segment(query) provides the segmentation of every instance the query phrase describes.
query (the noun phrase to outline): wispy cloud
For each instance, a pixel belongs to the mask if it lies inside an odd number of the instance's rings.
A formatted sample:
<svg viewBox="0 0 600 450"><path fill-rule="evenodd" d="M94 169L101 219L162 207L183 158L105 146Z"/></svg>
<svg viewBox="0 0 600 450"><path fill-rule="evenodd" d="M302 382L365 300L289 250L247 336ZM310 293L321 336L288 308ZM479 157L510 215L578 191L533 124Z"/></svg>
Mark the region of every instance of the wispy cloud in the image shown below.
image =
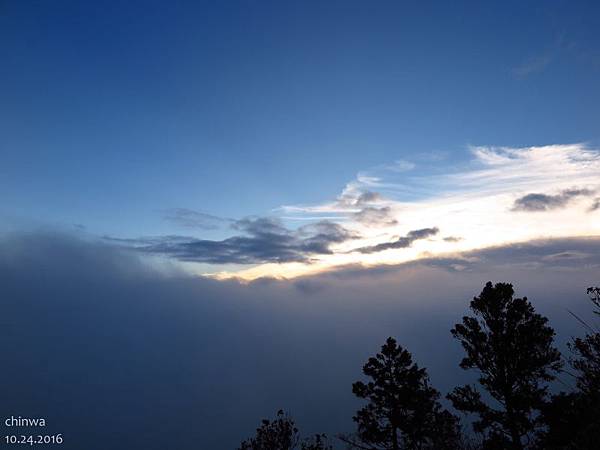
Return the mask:
<svg viewBox="0 0 600 450"><path fill-rule="evenodd" d="M600 190L600 152L583 144L572 144L520 148L471 146L472 160L460 166L419 166L421 171L396 172L379 168L362 172L344 188L340 196L332 201L314 205L293 205L282 208L288 216L317 218L335 216L347 229L357 231L362 237L354 241L342 243L334 254L320 256L310 267L294 264L286 266L267 265L242 272L241 276L252 278L267 272L275 275L294 276L347 264L375 265L399 263L437 255L452 254L548 237L575 237L600 235L600 221L589 220L600 208L590 196ZM429 229L434 224L440 231L420 240L409 240L411 230ZM545 211L542 217L532 211Z"/></svg>
<svg viewBox="0 0 600 450"><path fill-rule="evenodd" d="M449 237L445 237L442 239L446 242L450 242L452 243L459 242L463 239L461 237L451 236L447 236Z"/></svg>
<svg viewBox="0 0 600 450"><path fill-rule="evenodd" d="M368 206L353 214L352 218L358 222L367 226L394 226L399 222L394 217L392 209L390 206L378 207Z"/></svg>
<svg viewBox="0 0 600 450"><path fill-rule="evenodd" d="M232 219L223 218L208 214L185 208L172 208L174 209L169 209L164 212L164 219L176 225L187 228L195 228L205 230L211 230L216 229L234 222Z"/></svg>
<svg viewBox="0 0 600 450"><path fill-rule="evenodd" d="M558 65L563 59L577 62L593 70L599 68L600 56L597 45L589 40L581 41L571 34L571 36L561 33L544 49L540 49L538 53L525 58L511 69L511 73L515 78L524 79L543 72L553 65Z"/></svg>
<svg viewBox="0 0 600 450"><path fill-rule="evenodd" d="M554 53L549 51L543 54L531 57L526 60L521 64L513 68L512 72L514 76L520 78L524 78L530 75L541 72L547 68L551 64L554 59Z"/></svg>
<svg viewBox="0 0 600 450"><path fill-rule="evenodd" d="M266 276L295 277L348 265L377 266L451 255L546 238L600 236L600 220L592 220L600 210L600 200L595 193L600 192L600 152L583 144L571 144L518 148L496 147L470 147L471 160L459 166L443 161L420 162L418 170L392 170L382 165L361 172L343 188L336 198L312 205L287 205L274 212L274 217L257 217L224 222L223 232L230 231L230 236L220 241L178 236L137 239L122 243L144 252L164 255L183 261L208 263L214 267L211 273L224 277L234 276L250 279ZM182 210L176 219L200 229L214 219ZM231 264L247 266L232 272L219 273L218 266ZM292 218L304 224L294 228Z"/></svg>
<svg viewBox="0 0 600 450"><path fill-rule="evenodd" d="M543 72L553 63L559 58L564 56L565 52L572 52L572 41L570 44L562 33L554 38L544 50L541 50L536 54L531 55L523 60L522 62L511 69L511 72L514 77L523 79L535 74Z"/></svg>

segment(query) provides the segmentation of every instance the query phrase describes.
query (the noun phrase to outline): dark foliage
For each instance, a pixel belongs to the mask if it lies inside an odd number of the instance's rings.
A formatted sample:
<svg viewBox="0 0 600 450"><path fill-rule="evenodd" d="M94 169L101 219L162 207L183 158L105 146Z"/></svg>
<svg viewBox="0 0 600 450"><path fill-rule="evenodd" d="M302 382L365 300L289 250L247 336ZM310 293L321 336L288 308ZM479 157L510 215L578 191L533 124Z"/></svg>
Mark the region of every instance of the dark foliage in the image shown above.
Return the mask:
<svg viewBox="0 0 600 450"><path fill-rule="evenodd" d="M325 434L317 434L310 438L305 440L301 443L300 450L333 450L332 446L328 444L327 438Z"/></svg>
<svg viewBox="0 0 600 450"><path fill-rule="evenodd" d="M292 450L298 445L299 441L298 431L292 418L290 417L281 410L279 410L274 420L263 419L260 427L256 429L256 436L241 443L240 450Z"/></svg>
<svg viewBox="0 0 600 450"><path fill-rule="evenodd" d="M457 417L441 407L438 391L430 386L426 370L413 363L411 354L390 337L378 353L363 366L363 373L369 378L368 382L358 381L352 385L353 394L367 402L353 418L357 425L357 433L338 437L349 449L370 450L477 450L534 449L557 450L590 450L600 448L600 332L586 324L590 333L582 338L575 338L569 345L572 355L569 361L575 380L575 389L571 392L562 392L549 398L548 386L562 367L560 352L554 347L554 332L546 318L536 313L528 298L515 298L512 284L488 282L479 296L474 298L470 305L473 316L467 316L451 330L453 336L460 341L466 353L460 364L463 369L477 369L479 387L468 385L455 388L448 396L457 410L477 415L472 427L478 435L462 434ZM324 434L301 440L293 420L281 410L274 420L263 420L254 437L243 442L239 450L334 450ZM600 287L587 289L590 299L600 315Z"/></svg>
<svg viewBox="0 0 600 450"><path fill-rule="evenodd" d="M551 401L543 408L542 418L547 427L540 434L540 440L537 448L547 450L594 450L600 447L600 422L599 418L600 408L597 398L589 397L579 392L566 393L562 392L560 394L553 396Z"/></svg>
<svg viewBox="0 0 600 450"><path fill-rule="evenodd" d="M239 450L333 450L327 441L327 437L323 434L318 434L308 439L302 440L300 438L298 429L295 425L294 420L287 414L283 410L279 410L274 420L263 419L260 427L256 429L256 436L242 442Z"/></svg>
<svg viewBox="0 0 600 450"><path fill-rule="evenodd" d="M559 351L553 346L554 330L547 325L547 319L536 313L528 298L515 298L512 284L499 283L494 286L489 281L479 296L474 298L470 306L474 316L467 316L452 329L452 335L460 341L466 353L460 365L464 369L476 369L479 373L478 383L494 401L487 402L475 387L469 385L456 388L448 396L457 410L475 414L479 417L473 424L475 431L484 434L484 449L522 449L531 446L534 431L539 427L539 412L547 397L547 383L553 380L561 365Z"/></svg>
<svg viewBox="0 0 600 450"><path fill-rule="evenodd" d="M355 435L341 437L351 448L364 449L452 449L458 446L459 432L457 419L438 404L439 392L430 386L426 370L413 363L411 354L400 346L390 336L377 355L370 358L363 368L363 373L372 380L367 383L359 382L353 383L353 393L359 398L368 400L367 404L357 412L353 419L357 424L358 430Z"/></svg>
<svg viewBox="0 0 600 450"><path fill-rule="evenodd" d="M571 349L575 355L571 362L572 367L577 371L577 387L580 392L587 395L598 395L600 392L600 333L587 334L584 338L576 338L570 346Z"/></svg>
<svg viewBox="0 0 600 450"><path fill-rule="evenodd" d="M587 290L587 294L589 295L590 299L597 309L594 313L600 315L600 287L589 287Z"/></svg>
<svg viewBox="0 0 600 450"><path fill-rule="evenodd" d="M569 362L575 373L576 383L576 391L569 393L563 393L553 396L552 401L544 408L543 419L547 427L545 431L541 433L542 441L541 448L554 449L577 449L586 450L597 449L600 445L600 331L587 334L584 338L575 338L569 347L573 355ZM595 313L600 314L600 287L587 289L590 299L597 309Z"/></svg>

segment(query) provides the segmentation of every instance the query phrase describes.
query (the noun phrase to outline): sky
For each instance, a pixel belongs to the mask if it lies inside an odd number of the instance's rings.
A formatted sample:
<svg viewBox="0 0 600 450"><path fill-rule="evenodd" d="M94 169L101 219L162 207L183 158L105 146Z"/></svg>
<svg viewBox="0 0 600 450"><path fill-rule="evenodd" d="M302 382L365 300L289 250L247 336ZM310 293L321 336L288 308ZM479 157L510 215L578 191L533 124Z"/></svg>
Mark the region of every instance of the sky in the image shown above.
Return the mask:
<svg viewBox="0 0 600 450"><path fill-rule="evenodd" d="M600 4L592 1L499 2L233 1L0 1L0 306L2 370L0 416L47 417L52 432L65 432L64 449L231 449L253 433L260 420L283 408L293 413L303 433L353 431L352 415L360 405L350 391L363 363L392 335L430 372L432 384L444 394L469 377L458 367L462 350L449 333L487 280L513 282L518 296L526 295L555 328L559 347L584 331L568 311L594 321L584 290L600 282Z"/></svg>
<svg viewBox="0 0 600 450"><path fill-rule="evenodd" d="M49 226L75 229L180 262L196 273L253 278L266 275L291 277L350 263L370 265L530 239L598 234L597 213L584 215L595 203L599 140L600 15L595 2L564 2L483 4L479 2L381 2L376 6L362 2L146 2L8 2L0 2L1 101L0 106L0 212L4 230ZM531 194L559 197L566 191L588 192L542 212L506 214L521 197ZM421 229L439 229L430 239L461 238L463 244L447 245L424 240L410 248L363 253L360 249L388 244ZM500 236L496 239L472 239L454 225L466 223ZM522 233L522 227L549 221L562 221L562 230L544 227L537 233ZM492 201L505 213L478 224L472 217L486 215ZM284 248L252 251L267 244L255 233L260 229ZM367 201L334 212L336 203L356 201L364 193ZM521 227L492 227L496 222L523 221ZM562 214L566 207L579 209L569 222ZM546 167L566 176L555 182ZM514 183L509 177L539 176ZM465 215L450 214L458 208L470 211ZM468 177L479 177L478 183L467 184ZM487 188L500 196L490 199ZM454 226L441 227L449 219Z"/></svg>

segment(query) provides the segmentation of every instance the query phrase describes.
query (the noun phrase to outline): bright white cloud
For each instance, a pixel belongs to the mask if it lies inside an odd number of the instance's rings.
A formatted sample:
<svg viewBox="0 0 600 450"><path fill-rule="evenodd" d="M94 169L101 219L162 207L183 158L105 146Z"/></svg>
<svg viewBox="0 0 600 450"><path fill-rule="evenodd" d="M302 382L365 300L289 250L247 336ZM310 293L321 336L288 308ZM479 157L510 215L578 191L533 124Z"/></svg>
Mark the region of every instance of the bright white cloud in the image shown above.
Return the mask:
<svg viewBox="0 0 600 450"><path fill-rule="evenodd" d="M338 198L318 205L282 206L283 215L298 219L332 217L347 228L362 235L361 239L344 242L332 247L334 254L317 256L312 263L265 264L235 273L244 279L265 276L291 277L321 271L348 264L361 264L367 266L398 263L426 257L444 255L543 238L600 236L600 209L594 207L600 195L600 152L582 144L517 148L471 147L473 159L461 167L449 168L433 167L426 172L413 170L414 166L404 161L360 173L355 180L347 184ZM407 236L412 230L439 227L439 234L412 242L410 246L365 254L357 249L393 242ZM517 201L530 194L541 194L533 197L537 202L554 201L548 209L528 210L515 207ZM364 219L370 216L378 219L371 223Z"/></svg>

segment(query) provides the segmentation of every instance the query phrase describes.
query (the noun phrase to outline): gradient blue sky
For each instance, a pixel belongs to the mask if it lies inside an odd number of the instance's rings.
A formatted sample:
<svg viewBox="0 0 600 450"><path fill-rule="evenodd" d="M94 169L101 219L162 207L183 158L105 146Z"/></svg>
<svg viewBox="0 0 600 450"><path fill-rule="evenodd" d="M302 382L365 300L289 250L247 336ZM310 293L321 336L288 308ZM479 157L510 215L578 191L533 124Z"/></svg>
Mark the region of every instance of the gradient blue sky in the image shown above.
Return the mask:
<svg viewBox="0 0 600 450"><path fill-rule="evenodd" d="M283 408L293 414L303 434L326 432L330 436L356 429L352 417L359 405L351 385L361 377L360 368L390 335L409 349L443 395L470 378L459 367L462 346L449 333L487 280L514 282L518 296L527 296L556 329L558 346L587 331L567 310L594 323L585 288L598 285L600 269L600 1L405 2L366 1L170 1L0 0L0 308L3 320L0 352L8 362L0 371L3 416L46 417L49 434L64 433L63 450L146 449L230 449L253 433L260 420Z"/></svg>
<svg viewBox="0 0 600 450"><path fill-rule="evenodd" d="M398 160L418 161L431 155L442 155L449 166L469 161L468 145L523 146L584 142L594 146L599 142L600 94L600 8L597 2L255 2L144 2L0 1L0 213L8 225L29 221L68 226L81 223L91 233L127 237L176 233L177 229L162 217L168 208L186 208L228 218L267 214L285 204L312 204L335 198L358 172ZM205 231L203 237L223 237L222 231Z"/></svg>

